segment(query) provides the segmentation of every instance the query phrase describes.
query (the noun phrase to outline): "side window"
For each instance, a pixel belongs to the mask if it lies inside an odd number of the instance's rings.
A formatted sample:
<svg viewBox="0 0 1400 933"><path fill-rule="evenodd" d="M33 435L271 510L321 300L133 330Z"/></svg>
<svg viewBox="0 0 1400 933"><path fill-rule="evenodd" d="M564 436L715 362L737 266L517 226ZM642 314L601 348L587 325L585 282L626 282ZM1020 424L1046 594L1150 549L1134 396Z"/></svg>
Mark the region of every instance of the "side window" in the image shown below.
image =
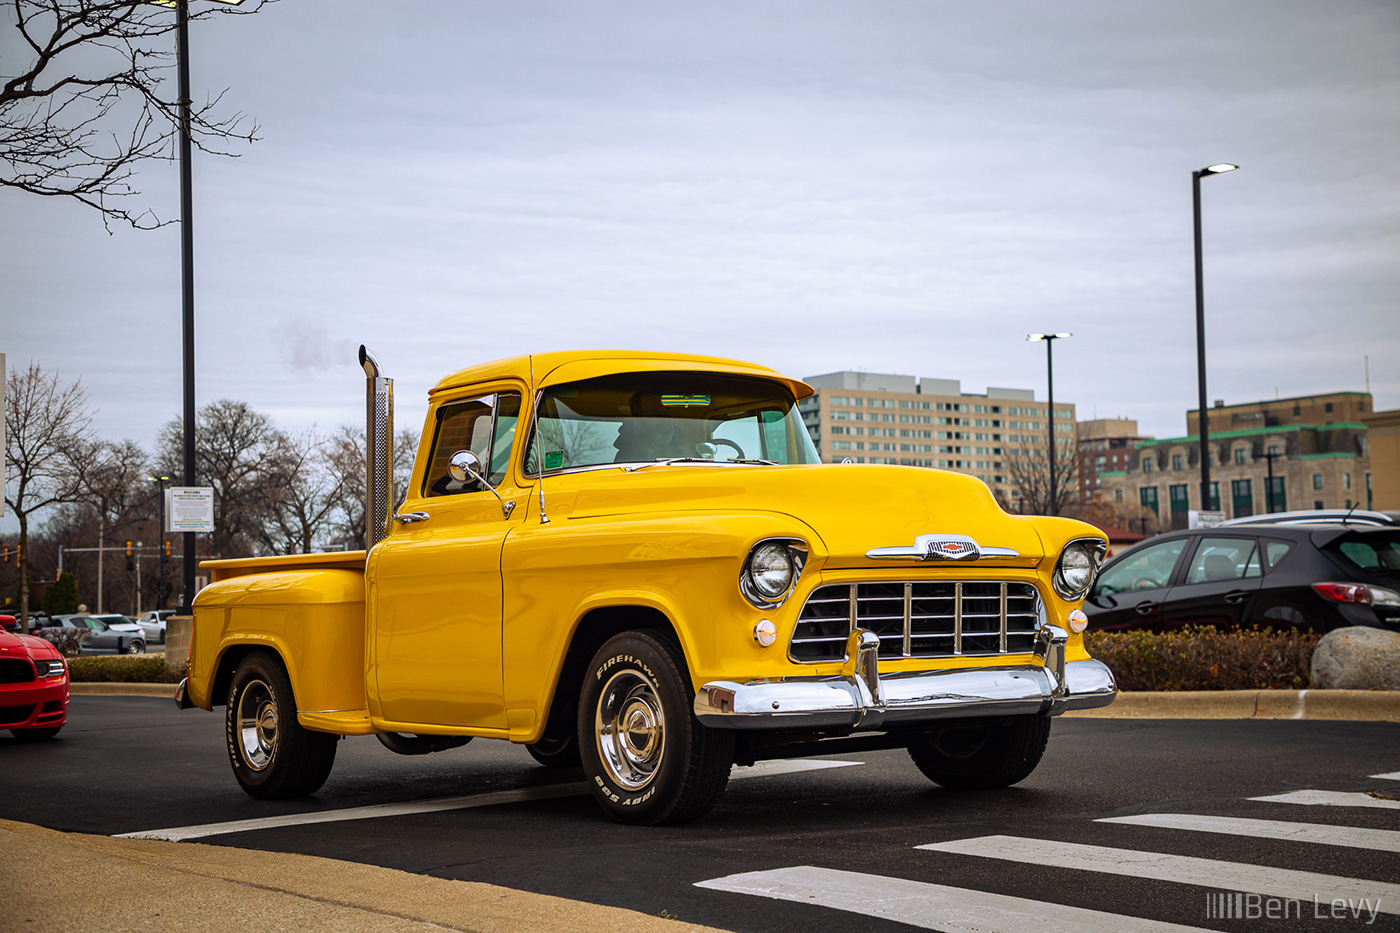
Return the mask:
<svg viewBox="0 0 1400 933"><path fill-rule="evenodd" d="M1284 541L1268 541L1265 545L1265 551L1267 559L1268 568L1271 570L1277 567L1280 563L1293 548L1293 543Z"/></svg>
<svg viewBox="0 0 1400 933"><path fill-rule="evenodd" d="M1254 539L1242 538L1202 537L1193 557L1184 582L1188 584L1196 584L1256 577L1261 575L1257 544Z"/></svg>
<svg viewBox="0 0 1400 933"><path fill-rule="evenodd" d="M1173 569L1188 539L1181 538L1134 549L1127 553L1101 576L1095 591L1104 595L1162 588L1169 583Z"/></svg>
<svg viewBox="0 0 1400 933"><path fill-rule="evenodd" d="M431 457L424 479L423 495L428 497L484 491L479 483L470 479L462 483L452 479L448 471L451 455L458 450L470 450L479 457L493 485L503 479L509 460L511 443L520 408L519 393L502 393L446 403L438 409Z"/></svg>

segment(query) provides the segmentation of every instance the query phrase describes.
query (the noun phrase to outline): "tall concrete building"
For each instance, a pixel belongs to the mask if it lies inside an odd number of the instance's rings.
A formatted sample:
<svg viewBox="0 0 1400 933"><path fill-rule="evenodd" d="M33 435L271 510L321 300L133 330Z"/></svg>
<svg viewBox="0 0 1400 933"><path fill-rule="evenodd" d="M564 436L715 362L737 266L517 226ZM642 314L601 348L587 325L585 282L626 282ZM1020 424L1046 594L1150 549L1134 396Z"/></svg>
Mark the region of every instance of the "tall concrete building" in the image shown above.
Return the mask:
<svg viewBox="0 0 1400 933"><path fill-rule="evenodd" d="M891 374L844 371L805 377L817 391L798 405L824 462L882 463L946 469L970 474L984 481L1004 504L1015 511L1022 496L1017 477L1025 468L1027 452L1039 453L1048 445L1047 404L1035 401L1033 389L989 387L984 394L963 393L960 381ZM1072 446L1075 434L1075 405L1056 400L1056 434L1063 446Z"/></svg>
<svg viewBox="0 0 1400 933"><path fill-rule="evenodd" d="M1153 438L1139 434L1137 420L1125 419L1095 419L1078 423L1077 429L1079 498L1084 501L1096 498L1101 483L1100 474L1126 471L1134 458L1137 445Z"/></svg>
<svg viewBox="0 0 1400 933"><path fill-rule="evenodd" d="M1160 529L1185 527L1190 509L1222 510L1228 518L1299 509L1369 507L1371 460L1367 425L1360 420L1372 411L1369 393L1343 392L1322 395L1271 400L1228 406L1219 401L1208 416L1212 490L1208 504L1200 503L1198 411L1187 412L1188 436L1141 442L1125 471L1100 473L1099 497L1111 502L1137 504L1156 516Z"/></svg>

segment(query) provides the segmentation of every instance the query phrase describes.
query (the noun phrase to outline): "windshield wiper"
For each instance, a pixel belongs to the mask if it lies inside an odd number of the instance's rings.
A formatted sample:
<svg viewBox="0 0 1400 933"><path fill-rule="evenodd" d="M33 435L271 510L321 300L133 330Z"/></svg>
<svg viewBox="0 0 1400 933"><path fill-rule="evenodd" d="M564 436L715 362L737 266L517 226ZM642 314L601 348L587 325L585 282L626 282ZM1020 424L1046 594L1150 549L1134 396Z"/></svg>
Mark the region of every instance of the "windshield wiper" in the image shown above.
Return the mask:
<svg viewBox="0 0 1400 933"><path fill-rule="evenodd" d="M737 459L718 461L711 458L691 457L676 457L672 458L663 458L647 463L636 464L622 468L626 472L633 472L653 466L660 465L669 465L679 463L703 463L713 465L731 463L774 465L780 465L776 461L757 459Z"/></svg>

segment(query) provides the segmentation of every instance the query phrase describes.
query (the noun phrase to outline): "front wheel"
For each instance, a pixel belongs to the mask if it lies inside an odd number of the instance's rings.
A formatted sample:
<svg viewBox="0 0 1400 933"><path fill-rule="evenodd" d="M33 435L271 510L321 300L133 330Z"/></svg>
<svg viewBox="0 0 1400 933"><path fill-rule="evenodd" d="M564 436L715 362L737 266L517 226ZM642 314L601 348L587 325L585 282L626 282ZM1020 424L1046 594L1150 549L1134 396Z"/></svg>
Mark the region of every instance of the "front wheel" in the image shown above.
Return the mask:
<svg viewBox="0 0 1400 933"><path fill-rule="evenodd" d="M548 768L558 768L579 767L581 759L576 735L570 735L566 738L542 738L540 742L526 745L527 752L540 764Z"/></svg>
<svg viewBox="0 0 1400 933"><path fill-rule="evenodd" d="M54 738L60 731L62 726L39 729L18 729L10 730L13 737L20 742L37 742Z"/></svg>
<svg viewBox="0 0 1400 933"><path fill-rule="evenodd" d="M935 783L952 790L978 790L1009 786L1027 778L1038 764L1046 747L1050 730L1050 717L1043 715L1015 717L1011 720L953 726L922 735L910 743L908 750L913 761L923 774Z"/></svg>
<svg viewBox="0 0 1400 933"><path fill-rule="evenodd" d="M137 639L131 642L127 649L127 653L132 655L143 654L145 651L145 644L143 640Z"/></svg>
<svg viewBox="0 0 1400 933"><path fill-rule="evenodd" d="M581 763L595 798L609 816L620 822L651 825L682 822L698 818L715 806L727 783L735 751L732 732L706 728L694 717L692 691L680 650L662 632L636 631L614 636L597 652L587 670L580 697L578 731Z"/></svg>
<svg viewBox="0 0 1400 933"><path fill-rule="evenodd" d="M240 664L233 678L227 702L226 731L228 751L235 777L246 793L258 799L292 798L313 793L324 784L334 763L338 736L304 729L297 721L297 711L289 677L278 659L262 651L247 656Z"/></svg>

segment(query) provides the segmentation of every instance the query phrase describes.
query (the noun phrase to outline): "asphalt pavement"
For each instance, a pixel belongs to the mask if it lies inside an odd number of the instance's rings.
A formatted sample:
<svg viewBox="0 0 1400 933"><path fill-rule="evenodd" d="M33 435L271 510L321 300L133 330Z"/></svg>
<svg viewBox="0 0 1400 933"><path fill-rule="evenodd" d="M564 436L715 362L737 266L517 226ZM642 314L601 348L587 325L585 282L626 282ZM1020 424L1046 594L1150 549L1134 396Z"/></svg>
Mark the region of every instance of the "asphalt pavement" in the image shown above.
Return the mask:
<svg viewBox="0 0 1400 933"><path fill-rule="evenodd" d="M1058 720L1041 768L1015 789L956 795L929 784L900 751L737 768L727 793L710 817L683 827L642 828L614 825L591 803L578 770L549 771L508 743L482 741L426 758L395 757L372 739L346 739L325 789L302 801L258 802L241 793L228 770L219 714L177 710L165 699L79 696L73 699L71 725L52 743L21 745L0 738L1 818L101 836L136 833L195 840L180 843L95 839L94 844L208 853L206 866L289 854L353 863L343 868L273 870L269 878L326 879L319 894L274 883L267 891L308 904L354 904L355 892L399 891L407 878L462 885L432 903L457 904L467 912L428 918L385 906L385 917L462 929L488 929L469 891L480 884L521 906L529 893L579 907L633 911L627 917L579 921L602 929L700 924L737 931L962 929L945 912L961 910L988 929L1014 930L1017 910L1051 931L1097 917L1100 930L1150 929L1150 924L1217 930L1400 929L1400 725L1390 723L1238 720ZM1299 911L1280 924L1212 914L1212 895L1269 888ZM186 908L132 929L188 929ZM1359 914L1331 917L1330 897L1341 891ZM11 862L17 830L5 826L0 842ZM1307 804L1279 797L1306 791L1323 796ZM1384 905L1369 915L1359 904L1368 897ZM52 911L53 898L20 901ZM265 888L238 881L257 901ZM362 872L396 873L372 882Z"/></svg>

